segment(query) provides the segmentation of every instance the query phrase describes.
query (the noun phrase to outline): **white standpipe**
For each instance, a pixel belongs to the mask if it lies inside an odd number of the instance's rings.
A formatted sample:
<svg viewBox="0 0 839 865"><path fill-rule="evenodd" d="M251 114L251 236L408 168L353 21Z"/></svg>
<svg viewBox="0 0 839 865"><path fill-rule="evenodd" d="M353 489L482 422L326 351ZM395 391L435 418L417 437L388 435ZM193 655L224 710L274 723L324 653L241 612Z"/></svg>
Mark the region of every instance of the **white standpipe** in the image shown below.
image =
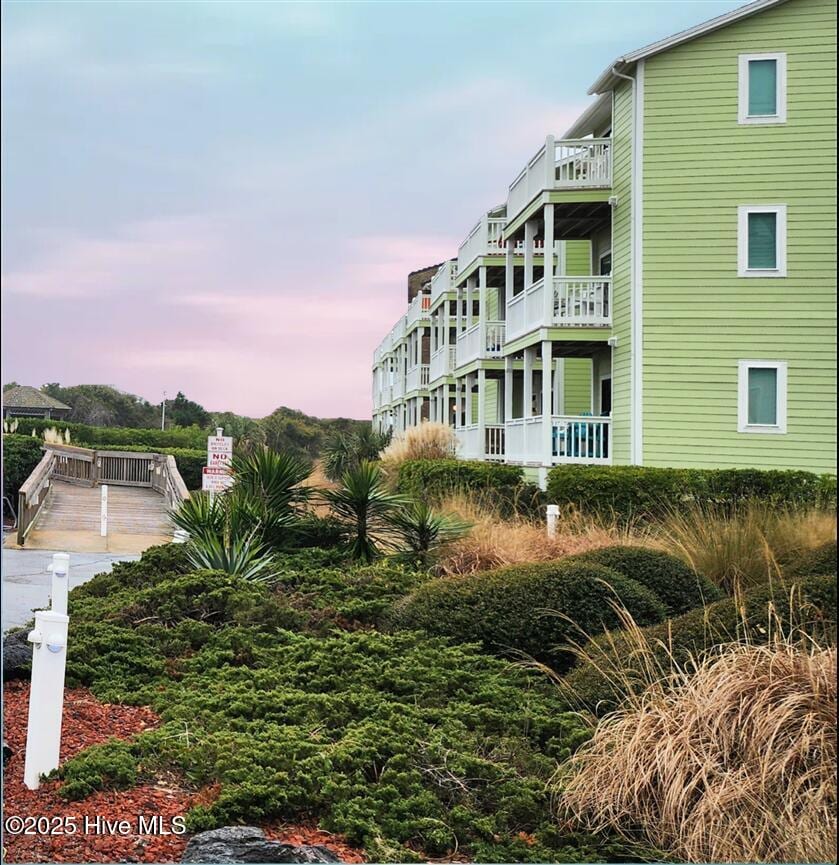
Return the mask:
<svg viewBox="0 0 839 865"><path fill-rule="evenodd" d="M101 487L100 529L100 535L103 537L107 537L108 531L108 486L104 483Z"/></svg>
<svg viewBox="0 0 839 865"><path fill-rule="evenodd" d="M550 538L555 538L557 531L557 526L559 515L559 506L554 504L547 506L547 536Z"/></svg>
<svg viewBox="0 0 839 865"><path fill-rule="evenodd" d="M68 613L69 569L69 555L65 553L55 553L52 559L52 564L48 567L52 574L51 581L51 608L53 612L64 614Z"/></svg>
<svg viewBox="0 0 839 865"><path fill-rule="evenodd" d="M28 639L33 645L33 653L24 774L24 785L33 790L39 787L40 777L58 768L64 695L64 685L69 617L64 613L49 611L35 611L35 628L28 634Z"/></svg>

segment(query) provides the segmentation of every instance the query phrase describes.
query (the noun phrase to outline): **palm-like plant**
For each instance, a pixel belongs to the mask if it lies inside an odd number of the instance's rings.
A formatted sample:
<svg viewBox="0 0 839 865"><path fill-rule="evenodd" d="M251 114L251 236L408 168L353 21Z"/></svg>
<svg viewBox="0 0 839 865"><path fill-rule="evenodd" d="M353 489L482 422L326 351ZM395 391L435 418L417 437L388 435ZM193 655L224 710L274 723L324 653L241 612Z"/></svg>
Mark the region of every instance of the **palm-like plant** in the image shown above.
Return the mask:
<svg viewBox="0 0 839 865"><path fill-rule="evenodd" d="M341 487L333 490L325 490L323 494L337 517L346 524L351 537L349 552L353 559L366 562L372 561L381 555L381 545L388 528L388 517L399 507L406 504L405 497L388 492L380 469L376 463L362 460L358 466L345 472L341 481Z"/></svg>
<svg viewBox="0 0 839 865"><path fill-rule="evenodd" d="M418 567L426 569L430 566L434 553L441 547L464 536L470 529L469 523L452 514L446 514L435 510L424 501L411 501L405 507L393 511L387 518L388 523L404 546L404 550L398 556Z"/></svg>
<svg viewBox="0 0 839 865"><path fill-rule="evenodd" d="M226 533L224 536L204 535L192 539L187 546L187 557L192 565L197 568L217 570L255 582L267 582L273 579L275 575L272 571L273 560L267 553L265 546L256 538L254 534L236 537Z"/></svg>
<svg viewBox="0 0 839 865"><path fill-rule="evenodd" d="M322 452L322 460L324 472L329 479L339 482L347 471L358 467L361 462L377 460L379 454L391 441L391 431L381 432L373 429L372 424L363 427L354 433L335 432L327 440Z"/></svg>
<svg viewBox="0 0 839 865"><path fill-rule="evenodd" d="M195 492L176 509L170 511L170 517L175 526L186 531L193 538L207 536L219 536L223 533L226 522L226 516L223 498L214 498L202 492Z"/></svg>

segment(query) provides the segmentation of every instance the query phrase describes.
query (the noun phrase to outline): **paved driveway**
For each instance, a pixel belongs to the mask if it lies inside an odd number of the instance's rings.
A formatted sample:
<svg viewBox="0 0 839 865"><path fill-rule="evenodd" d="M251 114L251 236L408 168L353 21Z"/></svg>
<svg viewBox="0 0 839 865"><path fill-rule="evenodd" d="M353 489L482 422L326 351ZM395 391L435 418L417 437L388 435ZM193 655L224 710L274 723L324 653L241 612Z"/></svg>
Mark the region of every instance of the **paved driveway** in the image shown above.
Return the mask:
<svg viewBox="0 0 839 865"><path fill-rule="evenodd" d="M48 609L51 574L46 570L52 559L53 551L3 548L2 553L2 631L26 624L32 617L32 609ZM136 560L138 555L120 555L101 553L70 553L70 589L87 581L99 572L110 571L113 562Z"/></svg>

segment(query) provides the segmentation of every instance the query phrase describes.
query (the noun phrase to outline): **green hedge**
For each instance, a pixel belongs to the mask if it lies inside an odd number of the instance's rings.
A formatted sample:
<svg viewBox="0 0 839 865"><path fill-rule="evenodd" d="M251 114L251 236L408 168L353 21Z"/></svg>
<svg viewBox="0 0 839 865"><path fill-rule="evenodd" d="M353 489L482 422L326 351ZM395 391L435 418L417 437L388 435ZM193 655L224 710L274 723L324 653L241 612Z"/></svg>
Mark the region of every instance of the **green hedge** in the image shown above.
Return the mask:
<svg viewBox="0 0 839 865"><path fill-rule="evenodd" d="M553 468L548 475L547 496L550 503L577 506L586 512L617 516L622 519L655 517L686 503L714 503L730 505L745 499L756 498L781 504L808 504L836 507L836 477L793 470L720 469L678 469L630 466L568 466Z"/></svg>
<svg viewBox="0 0 839 865"><path fill-rule="evenodd" d="M16 434L3 435L3 492L13 503L17 507L16 498L20 487L40 461L43 455L43 449L41 440L24 435Z"/></svg>
<svg viewBox="0 0 839 865"><path fill-rule="evenodd" d="M782 631L787 634L793 626L818 639L833 643L836 638L836 576L815 576L774 588L763 586L748 593L741 608L733 598L727 598L643 630L658 665L665 671L670 669L671 658L681 665L720 643L746 637L753 643L765 643L770 633L777 633L779 622ZM570 671L563 681L572 700L599 714L611 710L629 689L641 688L645 679L636 672L644 662L638 656L638 640L624 632L599 636L591 641L586 650L592 660L584 662ZM613 675L616 670L623 671L620 677Z"/></svg>
<svg viewBox="0 0 839 865"><path fill-rule="evenodd" d="M793 578L830 575L835 577L837 573L837 544L835 540L826 543L803 555L795 562L784 566L784 574L786 578Z"/></svg>
<svg viewBox="0 0 839 865"><path fill-rule="evenodd" d="M416 460L404 462L399 468L397 482L399 491L418 499L436 501L453 493L466 491L487 493L501 497L505 502L513 501L525 487L523 469L519 467L489 462L469 461L454 459Z"/></svg>
<svg viewBox="0 0 839 865"><path fill-rule="evenodd" d="M665 552L641 547L625 546L612 546L573 556L573 561L591 563L609 568L635 580L654 592L666 606L668 614L677 615L723 598L723 593L705 577L697 573L680 559Z"/></svg>
<svg viewBox="0 0 839 865"><path fill-rule="evenodd" d="M423 630L430 634L450 637L460 642L482 641L488 649L501 652L524 653L559 669L571 665L567 649L568 640L578 642L586 634L595 634L619 626L620 620L612 605L619 599L639 622L649 624L666 619L666 607L652 591L634 580L608 568L588 563L563 560L556 562L512 566L485 573L433 580L421 586L393 608L389 618L390 627Z"/></svg>
<svg viewBox="0 0 839 865"><path fill-rule="evenodd" d="M60 421L29 418L18 418L18 434L30 435L32 429L36 429L36 434L41 435L44 429L55 428L62 432L69 428L71 436L71 444L92 447L135 445L159 451L163 448L205 449L208 432L197 427L181 428L177 427L164 430L147 428L111 427L100 427L83 424Z"/></svg>

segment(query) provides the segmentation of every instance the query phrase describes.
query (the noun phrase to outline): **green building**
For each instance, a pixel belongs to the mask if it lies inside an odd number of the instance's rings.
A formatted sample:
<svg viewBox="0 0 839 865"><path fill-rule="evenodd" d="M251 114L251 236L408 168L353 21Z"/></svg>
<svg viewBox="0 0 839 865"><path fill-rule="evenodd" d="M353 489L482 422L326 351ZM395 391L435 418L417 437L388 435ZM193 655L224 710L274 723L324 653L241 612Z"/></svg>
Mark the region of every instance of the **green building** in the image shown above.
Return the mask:
<svg viewBox="0 0 839 865"><path fill-rule="evenodd" d="M609 64L590 90L595 101L561 138L551 135L510 184L505 203L482 217L453 258L434 274L374 356L374 422L399 430L426 418L454 423L464 457L503 460L544 470L565 462L668 466L798 468L835 472L836 442L836 8L834 0L760 0L619 58Z"/></svg>

